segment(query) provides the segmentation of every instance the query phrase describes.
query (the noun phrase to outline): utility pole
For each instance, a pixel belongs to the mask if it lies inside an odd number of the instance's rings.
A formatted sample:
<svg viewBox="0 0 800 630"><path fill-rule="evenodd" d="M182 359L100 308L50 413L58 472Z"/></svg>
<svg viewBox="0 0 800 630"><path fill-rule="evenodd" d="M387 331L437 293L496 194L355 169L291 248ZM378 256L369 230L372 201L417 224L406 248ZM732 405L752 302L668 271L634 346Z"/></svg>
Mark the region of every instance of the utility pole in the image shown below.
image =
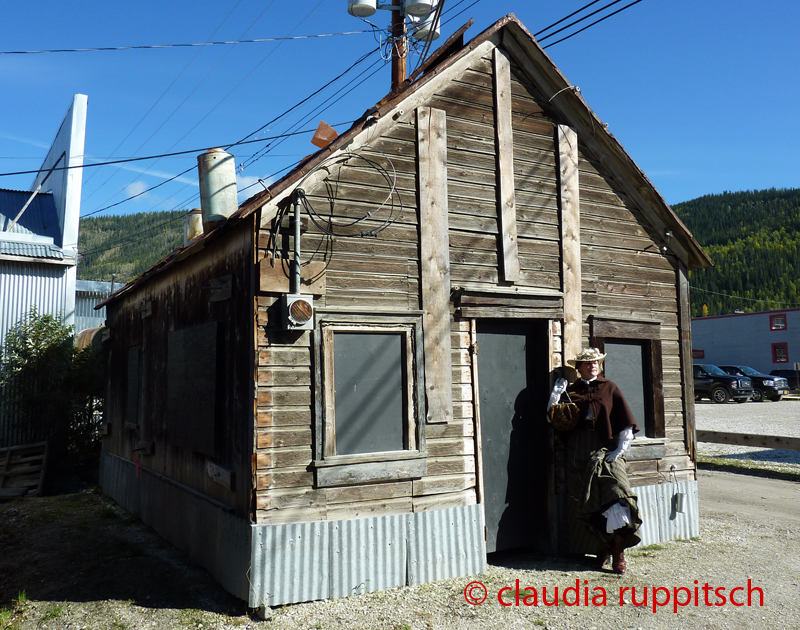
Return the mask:
<svg viewBox="0 0 800 630"><path fill-rule="evenodd" d="M407 76L406 59L407 55L408 45L405 35L406 30L405 23L405 15L402 9L402 0L393 0L392 5L398 8L392 11L392 36L393 40L392 51L391 86L391 92L396 91L402 83L406 80Z"/></svg>

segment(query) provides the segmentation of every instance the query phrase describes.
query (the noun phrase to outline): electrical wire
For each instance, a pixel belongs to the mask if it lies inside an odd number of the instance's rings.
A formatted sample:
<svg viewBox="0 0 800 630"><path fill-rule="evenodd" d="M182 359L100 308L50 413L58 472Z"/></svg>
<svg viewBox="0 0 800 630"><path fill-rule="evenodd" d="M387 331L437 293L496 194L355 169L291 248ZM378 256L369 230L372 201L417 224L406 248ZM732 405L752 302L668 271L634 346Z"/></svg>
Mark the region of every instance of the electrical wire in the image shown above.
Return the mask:
<svg viewBox="0 0 800 630"><path fill-rule="evenodd" d="M192 57L172 81L123 139L119 143L114 149L111 154L113 156L127 140L139 127L188 69L201 53L203 49L199 49ZM108 183L120 169L118 168L113 171L99 186L84 196L84 202L92 197ZM212 39L220 29L231 16L241 3L241 0L239 0L214 30L209 37L207 41ZM82 185L86 187L98 171L93 171ZM140 145L140 147L133 152L134 157L145 145Z"/></svg>
<svg viewBox="0 0 800 630"><path fill-rule="evenodd" d="M89 250L83 252L79 252L79 256L86 257L96 253L99 253L113 249L122 245L139 241L144 240L144 238L137 238L134 242L129 238L124 238L110 243L105 243L104 247L100 247ZM158 228L184 218L188 212L187 212L179 216L146 228L143 230L137 233L137 237L141 237L142 233L151 232Z"/></svg>
<svg viewBox="0 0 800 630"><path fill-rule="evenodd" d="M434 38L433 35L435 32L437 25L440 21L445 0L438 0L435 10L432 12L433 14L430 25L431 30L429 36L423 49L419 56L419 59L415 70L421 66L427 56ZM420 26L425 22L430 15L430 13L420 20ZM476 0L477 4L480 0Z"/></svg>
<svg viewBox="0 0 800 630"><path fill-rule="evenodd" d="M717 292L690 285L690 289L693 291L699 291L705 293L726 297L732 299L744 300L748 301L770 303L790 307L800 306L800 303L782 302L775 300L754 298L750 298Z"/></svg>
<svg viewBox="0 0 800 630"><path fill-rule="evenodd" d="M557 21L534 34L534 37L536 37L576 15L580 13L591 6L601 1L599 0L594 0L590 2L572 13Z"/></svg>
<svg viewBox="0 0 800 630"><path fill-rule="evenodd" d="M69 49L58 49L23 51L0 51L0 55L14 55L60 53L93 52L156 49L162 49L192 47L199 47L242 44L300 40L364 34L370 33L370 30L315 34L298 36L232 40L228 41L209 41L201 43L187 43L152 45L140 45L116 47L104 47Z"/></svg>
<svg viewBox="0 0 800 630"><path fill-rule="evenodd" d="M568 35L543 47L545 49L567 40L584 31L612 17L641 2L643 0L633 0L635 1L611 13ZM606 6L610 6L622 0L616 0L616 1ZM555 34L554 32L543 39L545 39Z"/></svg>
<svg viewBox="0 0 800 630"><path fill-rule="evenodd" d="M135 157L123 158L102 162L94 162L89 164L77 165L68 165L52 169L55 171L105 166L142 161L200 153L204 152L211 148L222 146L230 147L245 144L251 144L300 135L306 133L315 131L315 127L298 131L294 131L250 140L240 140L235 143L226 145L217 144L210 146L166 153ZM41 169L34 169L23 171L0 173L0 177L33 174L41 173ZM331 126L341 126L355 122L355 120L336 123Z"/></svg>
<svg viewBox="0 0 800 630"><path fill-rule="evenodd" d="M180 138L171 145L168 150L172 150L177 145L209 116L226 100L285 42L280 40L277 45L235 86L224 96L198 121ZM186 97L148 138L140 147L140 149L147 144L158 131L162 128L199 88L202 84L219 66L222 62L233 49L232 47L222 57L213 68L210 69L203 78ZM319 3L306 14L294 27L290 32L289 36L306 21L322 3L324 0L319 0ZM245 31L244 35L250 30L274 1L272 0L267 8L265 8L256 20ZM135 179L121 189L124 190L136 181ZM148 166L145 173L157 163L157 161Z"/></svg>
<svg viewBox="0 0 800 630"><path fill-rule="evenodd" d="M569 38L614 15L642 1L640 0L635 0L635 1L616 11L600 19L572 34L555 42L551 43L548 47L556 44ZM111 207L113 207L131 199L135 198L147 192L177 178L187 173L193 169L193 167L176 176L142 192L132 196L118 203L83 216L89 216L92 214L96 214ZM613 2L585 17L580 19L561 29L545 37L549 37L563 31L565 29L596 14L601 11L621 1L622 0L616 0ZM586 5L582 8L540 31L539 33L545 32L554 26L561 23L566 20L599 1L600 0L596 0ZM250 157L248 164L242 164L242 168L251 165L263 157L266 153L269 147L266 147L259 152ZM336 80L348 72L353 66L347 70L338 77L321 88L302 101L305 102ZM451 20L479 2L481 0L477 0L471 4L460 12L451 17L449 21ZM466 0L459 0L450 10L454 9ZM370 54L376 51L372 51L360 59L354 65L361 62ZM271 123L268 123L252 133L256 133ZM243 144L250 141L242 140L234 144ZM443 4L444 0L442 2L437 4L437 12ZM258 184L253 184L242 190L244 190ZM171 154L164 154L163 157L169 156ZM284 115L290 111L292 110L287 110ZM296 132L300 134L304 132ZM287 134L291 136L295 134ZM380 50L380 46L379 48L375 50ZM233 144L228 146L234 146ZM4 174L0 174L1 177Z"/></svg>

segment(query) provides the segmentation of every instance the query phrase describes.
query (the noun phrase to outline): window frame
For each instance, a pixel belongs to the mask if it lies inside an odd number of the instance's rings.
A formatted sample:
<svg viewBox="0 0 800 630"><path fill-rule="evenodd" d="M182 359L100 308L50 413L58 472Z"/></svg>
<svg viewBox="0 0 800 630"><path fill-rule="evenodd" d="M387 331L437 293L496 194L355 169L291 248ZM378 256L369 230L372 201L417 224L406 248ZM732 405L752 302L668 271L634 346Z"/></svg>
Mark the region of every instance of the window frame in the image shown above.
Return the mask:
<svg viewBox="0 0 800 630"><path fill-rule="evenodd" d="M645 396L645 412L649 417L645 418L646 430L643 436L657 439L665 437L665 415L663 393L663 376L661 330L661 323L653 321L629 320L591 317L591 345L604 352L606 341L638 342L643 346L645 361L643 367L648 368L643 376L645 392L652 392L652 397Z"/></svg>
<svg viewBox="0 0 800 630"><path fill-rule="evenodd" d="M788 328L788 319L785 313L779 313L775 314L771 314L769 319L770 323L770 331L786 331ZM779 318L783 318L783 327L777 326L776 327L775 323Z"/></svg>
<svg viewBox="0 0 800 630"><path fill-rule="evenodd" d="M789 364L788 342L776 342L771 344L773 364ZM777 352L778 348L784 350L786 359L781 361L778 357Z"/></svg>
<svg viewBox="0 0 800 630"><path fill-rule="evenodd" d="M317 487L323 487L418 478L424 476L428 470L424 431L426 413L424 371L422 313L346 312L318 308L314 334L315 384L315 458L312 463ZM336 441L334 351L334 337L336 333L393 333L402 335L403 361L403 450L336 455Z"/></svg>

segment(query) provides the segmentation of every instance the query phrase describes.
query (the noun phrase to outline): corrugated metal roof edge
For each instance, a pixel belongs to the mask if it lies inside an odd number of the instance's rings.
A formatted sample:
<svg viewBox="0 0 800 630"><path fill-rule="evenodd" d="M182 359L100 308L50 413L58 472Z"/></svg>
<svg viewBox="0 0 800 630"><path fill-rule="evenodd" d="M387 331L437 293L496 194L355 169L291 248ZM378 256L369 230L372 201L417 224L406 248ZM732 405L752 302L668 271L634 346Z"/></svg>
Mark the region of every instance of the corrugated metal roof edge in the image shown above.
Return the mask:
<svg viewBox="0 0 800 630"><path fill-rule="evenodd" d="M324 160L344 146L376 120L382 117L415 92L484 42L505 28L512 31L511 35L519 42L521 37L529 50L531 46L540 59L547 62L547 69L559 83L558 90L572 86L518 18L512 13L500 19L463 46L439 62L415 81L381 99L376 106L368 110L347 130L326 147L311 155L267 190L258 193L241 204L225 223L199 241L186 248L179 248L101 303L101 307L123 295L142 282L186 257L202 251L204 243L225 233L240 221L256 212L305 176ZM644 173L576 90L566 89L562 98L550 105L569 121L572 111L561 104L566 103L590 116L592 133L621 165L626 168L646 186L637 191L644 195L662 220L674 230L673 235L687 250L689 258L686 262L688 268L713 266L713 261L694 238ZM451 37L441 48L451 45Z"/></svg>

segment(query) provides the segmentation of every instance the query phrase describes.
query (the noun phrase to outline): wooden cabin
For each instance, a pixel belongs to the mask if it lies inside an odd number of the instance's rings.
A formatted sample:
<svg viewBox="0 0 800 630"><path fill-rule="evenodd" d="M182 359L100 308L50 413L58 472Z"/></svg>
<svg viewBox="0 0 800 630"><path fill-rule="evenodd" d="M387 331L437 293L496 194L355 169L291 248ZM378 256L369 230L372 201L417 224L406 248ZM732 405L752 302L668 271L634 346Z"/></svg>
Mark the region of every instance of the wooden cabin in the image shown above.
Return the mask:
<svg viewBox="0 0 800 630"><path fill-rule="evenodd" d="M255 607L333 597L483 572L488 552L524 546L548 555L571 553L563 441L547 424L544 410L555 377L567 372L564 362L588 344L605 350L607 376L621 384L643 427L627 457L644 516L644 543L698 535L688 271L712 262L645 176L518 20L510 14L465 45L459 30L410 80L369 110L347 131L268 189L248 200L214 230L177 251L107 300L109 376L102 475L103 490L204 566L229 590ZM291 271L294 255L299 254L300 275ZM681 512L675 494L685 494Z"/></svg>

